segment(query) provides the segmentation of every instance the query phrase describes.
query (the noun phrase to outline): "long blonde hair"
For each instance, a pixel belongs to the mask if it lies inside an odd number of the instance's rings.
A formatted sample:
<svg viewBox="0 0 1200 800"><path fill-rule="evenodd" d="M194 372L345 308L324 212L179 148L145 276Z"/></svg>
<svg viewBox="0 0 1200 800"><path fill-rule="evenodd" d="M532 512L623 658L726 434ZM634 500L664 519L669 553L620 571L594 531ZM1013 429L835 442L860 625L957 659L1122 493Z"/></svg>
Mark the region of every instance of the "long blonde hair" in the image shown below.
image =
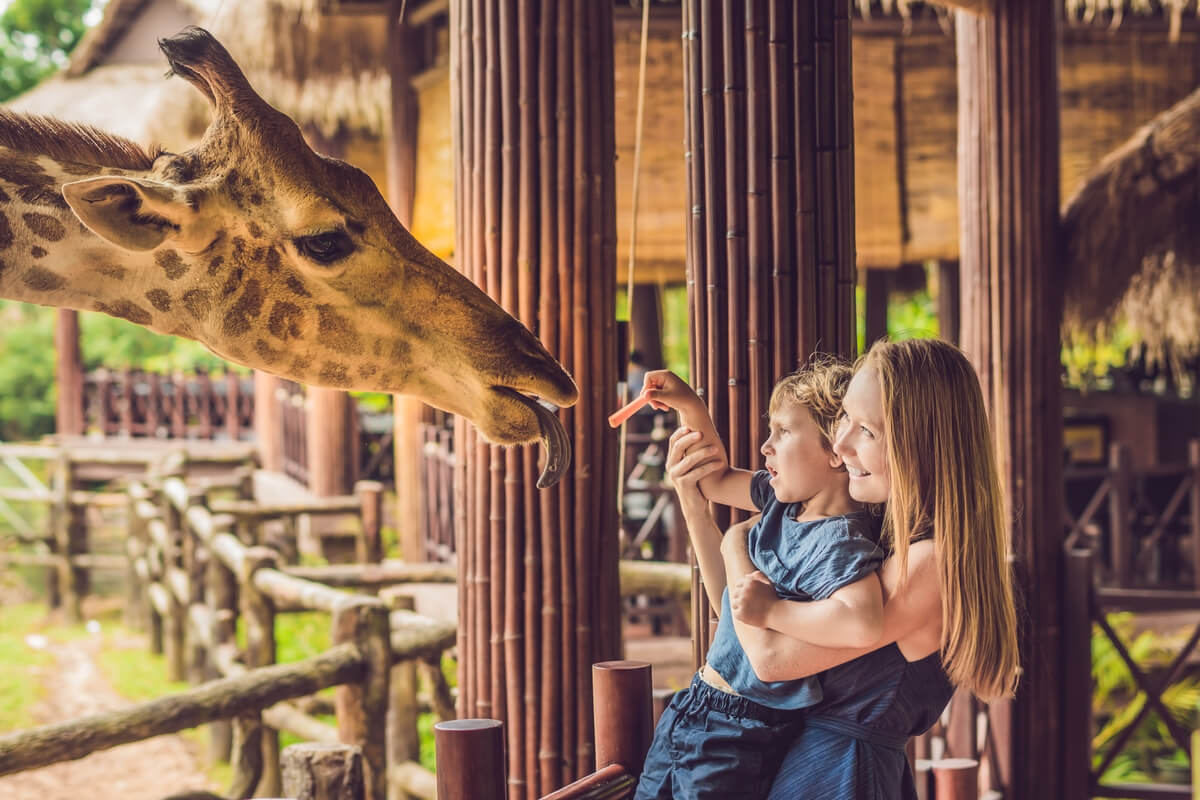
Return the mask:
<svg viewBox="0 0 1200 800"><path fill-rule="evenodd" d="M908 551L913 538L932 530L942 605L941 654L943 666L952 681L986 700L1013 695L1019 674L1017 627L1004 496L978 376L963 353L949 343L931 338L894 342L877 342L857 365L875 369L882 393L886 445L891 482L882 528L899 560L901 575L907 575Z"/></svg>

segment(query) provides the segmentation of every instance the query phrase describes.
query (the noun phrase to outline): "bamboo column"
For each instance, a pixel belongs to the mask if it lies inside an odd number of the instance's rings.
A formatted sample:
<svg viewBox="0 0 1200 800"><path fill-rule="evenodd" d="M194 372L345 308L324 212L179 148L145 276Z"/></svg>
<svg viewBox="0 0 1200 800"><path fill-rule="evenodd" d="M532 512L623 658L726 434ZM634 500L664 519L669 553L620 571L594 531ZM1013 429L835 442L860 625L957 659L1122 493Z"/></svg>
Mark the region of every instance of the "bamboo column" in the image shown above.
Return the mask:
<svg viewBox="0 0 1200 800"><path fill-rule="evenodd" d="M617 443L604 418L615 402L615 227L612 34L611 5L580 0L454 0L450 3L452 112L456 156L457 262L462 270L535 333L572 374L582 391L579 405L559 412L573 446L573 468L565 480L550 490L536 491L538 451L533 447L502 449L487 445L461 420L456 431L456 522L460 576L460 715L505 721L509 798L543 795L592 770L591 664L620 655L615 492Z"/></svg>
<svg viewBox="0 0 1200 800"><path fill-rule="evenodd" d="M85 431L84 408L84 377L79 335L79 320L77 311L59 308L56 313L55 335L57 400L56 405L56 431L60 437L83 435Z"/></svg>
<svg viewBox="0 0 1200 800"><path fill-rule="evenodd" d="M1056 4L1035 0L1007 0L989 16L956 15L959 88L959 200L961 235L961 341L980 375L995 429L1002 470L1008 489L1013 551L1023 615L1021 654L1024 671L1016 700L989 708L995 756L988 771L1007 797L1063 798L1063 693L1061 627L1063 564L1061 548L1062 435L1059 351L1062 308L1057 268L1059 150Z"/></svg>
<svg viewBox="0 0 1200 800"><path fill-rule="evenodd" d="M742 467L758 466L770 388L777 379L797 368L814 350L851 355L855 345L852 97L849 1L735 0L683 0L685 136L688 189L687 281L691 310L691 383L706 399L718 431L725 436L732 464ZM693 593L693 620L707 619L709 607L696 582ZM694 625L697 663L708 649L708 625ZM719 523L733 521L722 512Z"/></svg>
<svg viewBox="0 0 1200 800"><path fill-rule="evenodd" d="M279 399L275 396L280 388L280 379L268 373L256 370L254 374L254 432L262 468L271 472L283 472L283 425Z"/></svg>

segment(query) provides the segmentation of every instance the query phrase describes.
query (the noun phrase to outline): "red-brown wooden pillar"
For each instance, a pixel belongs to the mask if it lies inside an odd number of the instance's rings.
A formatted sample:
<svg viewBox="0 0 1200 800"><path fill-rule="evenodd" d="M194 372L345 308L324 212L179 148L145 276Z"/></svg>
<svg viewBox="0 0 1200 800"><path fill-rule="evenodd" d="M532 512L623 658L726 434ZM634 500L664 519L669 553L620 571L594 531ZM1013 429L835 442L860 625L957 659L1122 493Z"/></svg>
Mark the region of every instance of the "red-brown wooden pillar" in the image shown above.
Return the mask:
<svg viewBox="0 0 1200 800"><path fill-rule="evenodd" d="M456 427L455 501L459 579L460 714L505 721L509 798L537 798L593 769L591 664L618 657L621 642L617 573L616 438L605 422L616 395L615 137L613 127L613 25L611 4L578 0L450 0L451 97L456 177L456 260L462 270L535 333L573 376L582 392L577 406L559 412L573 448L571 471L553 489L536 490L538 447L502 448L489 446L462 420Z"/></svg>
<svg viewBox="0 0 1200 800"><path fill-rule="evenodd" d="M419 105L411 83L415 58L415 33L399 19L405 5L404 0L391 0L389 11L389 68L391 83L391 123L387 141L387 194L391 207L405 228L411 227L414 206ZM425 552L422 525L422 501L423 437L421 425L424 404L412 397L396 394L393 398L394 417L393 440L396 505L396 521L402 558L409 561L423 561Z"/></svg>
<svg viewBox="0 0 1200 800"><path fill-rule="evenodd" d="M254 375L254 429L256 442L262 469L272 472L283 473L283 424L280 400L277 395L281 386L280 379L268 373L255 370Z"/></svg>
<svg viewBox="0 0 1200 800"><path fill-rule="evenodd" d="M1016 700L990 707L990 729L995 755L990 774L1008 798L1065 798L1063 761L1063 687L1060 613L1062 606L1062 435L1059 355L1061 311L1058 270L1059 149L1056 4L1038 0L1005 0L986 16L956 13L959 90L959 208L961 232L961 341L979 373L990 409L1009 499L1013 554L1023 615L1021 660L1024 671ZM1085 673L1071 680L1088 680Z"/></svg>
<svg viewBox="0 0 1200 800"><path fill-rule="evenodd" d="M745 468L757 466L770 389L778 378L796 369L814 351L852 355L855 345L854 289L855 281L850 0L796 3L791 0L732 1L683 0L685 140L690 215L688 219L687 276L691 309L691 384L705 397L718 430L725 438L732 464ZM695 657L699 663L708 647L707 625L696 624ZM693 588L693 614L707 618L708 606L697 582Z"/></svg>
<svg viewBox="0 0 1200 800"><path fill-rule="evenodd" d="M80 345L78 311L59 309L56 316L55 337L56 359L56 432L61 436L78 436L84 434L84 384L83 365Z"/></svg>

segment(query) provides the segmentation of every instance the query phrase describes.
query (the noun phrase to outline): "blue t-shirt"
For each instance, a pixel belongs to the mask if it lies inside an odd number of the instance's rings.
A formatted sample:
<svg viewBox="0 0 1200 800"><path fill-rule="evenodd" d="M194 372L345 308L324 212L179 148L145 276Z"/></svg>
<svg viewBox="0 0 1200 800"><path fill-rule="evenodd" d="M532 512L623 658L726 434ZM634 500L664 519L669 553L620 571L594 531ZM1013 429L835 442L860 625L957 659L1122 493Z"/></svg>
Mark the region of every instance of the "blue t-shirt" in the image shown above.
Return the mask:
<svg viewBox="0 0 1200 800"><path fill-rule="evenodd" d="M754 473L751 483L751 498L763 515L747 536L750 560L775 586L780 597L793 600L821 600L877 570L885 555L878 543L879 528L871 514L866 511L802 522L795 519L802 511L802 504L780 504L769 484L770 475L765 470ZM708 655L708 662L737 693L763 705L781 709L797 709L813 705L822 699L821 686L816 676L789 681L765 682L758 679L735 633L727 589L722 595L720 619Z"/></svg>

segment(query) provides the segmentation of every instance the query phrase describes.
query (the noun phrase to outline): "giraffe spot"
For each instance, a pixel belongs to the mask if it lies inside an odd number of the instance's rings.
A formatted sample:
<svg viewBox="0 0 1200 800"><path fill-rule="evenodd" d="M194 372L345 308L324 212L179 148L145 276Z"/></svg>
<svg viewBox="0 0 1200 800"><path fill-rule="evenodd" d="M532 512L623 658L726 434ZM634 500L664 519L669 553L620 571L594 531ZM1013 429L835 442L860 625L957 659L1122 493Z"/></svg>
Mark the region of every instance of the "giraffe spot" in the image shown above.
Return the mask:
<svg viewBox="0 0 1200 800"><path fill-rule="evenodd" d="M268 273L272 274L276 273L280 270L282 261L280 253L276 247L273 246L267 249L265 256L265 263Z"/></svg>
<svg viewBox="0 0 1200 800"><path fill-rule="evenodd" d="M311 359L303 356L296 356L288 369L288 373L297 374L305 373L311 368Z"/></svg>
<svg viewBox="0 0 1200 800"><path fill-rule="evenodd" d="M182 299L184 306L194 319L200 320L207 316L211 308L211 298L209 292L201 289L194 289L188 291L183 294Z"/></svg>
<svg viewBox="0 0 1200 800"><path fill-rule="evenodd" d="M211 260L206 273L210 276L215 276L224 263L224 257L219 255Z"/></svg>
<svg viewBox="0 0 1200 800"><path fill-rule="evenodd" d="M31 248L30 254L34 259L38 259L42 258L48 254L48 251L36 245Z"/></svg>
<svg viewBox="0 0 1200 800"><path fill-rule="evenodd" d="M235 236L232 241L233 246L231 256L233 263L240 268L246 266L246 244L245 239L239 236Z"/></svg>
<svg viewBox="0 0 1200 800"><path fill-rule="evenodd" d="M141 307L127 300L119 300L110 306L101 303L97 304L96 309L111 316L122 318L139 325L148 325L152 319L151 314Z"/></svg>
<svg viewBox="0 0 1200 800"><path fill-rule="evenodd" d="M368 379L375 375L379 370L379 366L372 364L367 364L360 367L358 371L360 378L364 379Z"/></svg>
<svg viewBox="0 0 1200 800"><path fill-rule="evenodd" d="M200 206L200 201L203 195L199 190L188 190L184 192L184 200L188 207L193 210L198 210Z"/></svg>
<svg viewBox="0 0 1200 800"><path fill-rule="evenodd" d="M168 280L177 280L189 271L189 267L182 259L178 252L174 250L155 252L155 262L164 272Z"/></svg>
<svg viewBox="0 0 1200 800"><path fill-rule="evenodd" d="M53 185L54 179L33 159L22 153L6 150L0 157L0 177L20 187Z"/></svg>
<svg viewBox="0 0 1200 800"><path fill-rule="evenodd" d="M0 203L6 203L10 202L10 196L0 187Z"/></svg>
<svg viewBox="0 0 1200 800"><path fill-rule="evenodd" d="M171 307L171 299L169 293L161 289L154 289L146 292L145 296L154 307L157 310L161 312L168 312Z"/></svg>
<svg viewBox="0 0 1200 800"><path fill-rule="evenodd" d="M8 267L8 265L2 260L0 260L0 277L4 274Z"/></svg>
<svg viewBox="0 0 1200 800"><path fill-rule="evenodd" d="M222 288L222 296L227 297L236 292L241 286L244 275L244 269L239 266L233 270Z"/></svg>
<svg viewBox="0 0 1200 800"><path fill-rule="evenodd" d="M54 217L36 212L27 212L21 215L27 227L36 235L47 240L54 242L62 240L66 234L65 228L61 222Z"/></svg>
<svg viewBox="0 0 1200 800"><path fill-rule="evenodd" d="M257 280L251 279L246 284L245 290L231 309L226 313L223 323L223 333L227 336L239 336L247 332L251 326L250 320L260 314L265 296L261 286Z"/></svg>
<svg viewBox="0 0 1200 800"><path fill-rule="evenodd" d="M251 204L255 206L261 206L265 202L264 197L260 192L254 191L256 192L251 193L248 199Z"/></svg>
<svg viewBox="0 0 1200 800"><path fill-rule="evenodd" d="M268 329L271 335L283 340L298 339L301 335L300 323L303 318L303 312L297 305L284 301L277 301L272 309L268 321Z"/></svg>
<svg viewBox="0 0 1200 800"><path fill-rule="evenodd" d="M389 360L393 362L407 364L411 359L412 348L407 340L397 340L393 342Z"/></svg>
<svg viewBox="0 0 1200 800"><path fill-rule="evenodd" d="M309 297L311 296L304 284L296 275L289 275L285 281L287 288L295 294L302 297Z"/></svg>
<svg viewBox="0 0 1200 800"><path fill-rule="evenodd" d="M11 246L13 239L13 233L7 218L4 214L0 214L0 250L4 250Z"/></svg>
<svg viewBox="0 0 1200 800"><path fill-rule="evenodd" d="M353 354L360 350L359 338L348 320L335 312L332 306L326 305L318 305L318 330L321 343L338 353L347 354Z"/></svg>
<svg viewBox="0 0 1200 800"><path fill-rule="evenodd" d="M258 224L253 221L249 221L247 227L250 236L256 239L261 239L263 236L263 230Z"/></svg>
<svg viewBox="0 0 1200 800"><path fill-rule="evenodd" d="M91 165L73 161L59 161L58 164L61 170L67 174L74 176L86 176L98 174L101 170L100 166Z"/></svg>
<svg viewBox="0 0 1200 800"><path fill-rule="evenodd" d="M36 291L52 291L62 288L66 283L66 279L62 276L40 267L32 267L22 275L22 282L28 287Z"/></svg>
<svg viewBox="0 0 1200 800"><path fill-rule="evenodd" d="M335 362L326 362L322 367L319 374L319 380L326 385L339 388L349 386L350 380L347 370L347 365Z"/></svg>
<svg viewBox="0 0 1200 800"><path fill-rule="evenodd" d="M383 350L383 341L379 339L374 339L372 346L372 355L376 358L381 358Z"/></svg>
<svg viewBox="0 0 1200 800"><path fill-rule="evenodd" d="M254 345L255 350L264 363L270 365L279 361L284 355L285 351L281 349L277 350L272 348L263 339L257 339Z"/></svg>
<svg viewBox="0 0 1200 800"><path fill-rule="evenodd" d="M45 206L63 209L70 208L56 186L51 185L39 186L35 185L22 187L16 191L18 198L31 205Z"/></svg>
<svg viewBox="0 0 1200 800"><path fill-rule="evenodd" d="M110 265L102 265L95 268L96 271L105 276L121 282L126 277L127 271L124 267L108 264Z"/></svg>
<svg viewBox="0 0 1200 800"><path fill-rule="evenodd" d="M240 173L235 169L231 169L226 176L226 190L232 202L238 207L243 207L242 179Z"/></svg>

